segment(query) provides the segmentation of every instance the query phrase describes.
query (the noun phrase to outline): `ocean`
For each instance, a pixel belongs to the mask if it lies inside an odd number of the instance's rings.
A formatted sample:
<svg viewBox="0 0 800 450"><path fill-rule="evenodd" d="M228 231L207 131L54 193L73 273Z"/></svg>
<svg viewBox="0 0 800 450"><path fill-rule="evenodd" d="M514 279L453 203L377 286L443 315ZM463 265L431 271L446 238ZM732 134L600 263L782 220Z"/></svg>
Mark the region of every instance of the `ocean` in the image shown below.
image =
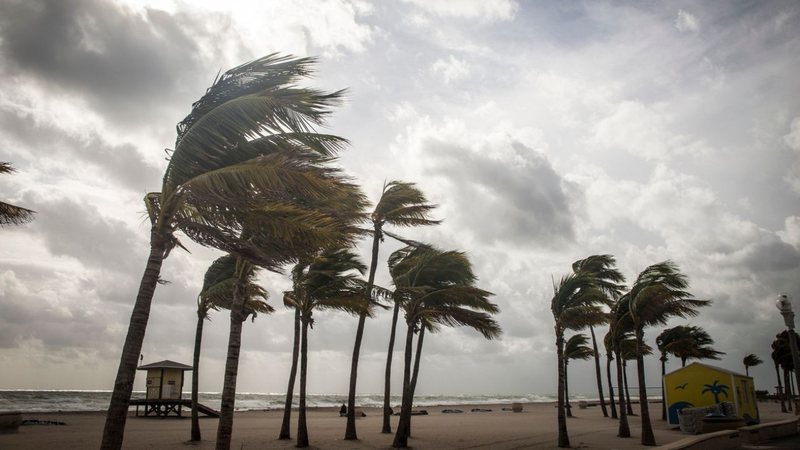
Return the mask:
<svg viewBox="0 0 800 450"><path fill-rule="evenodd" d="M0 411L47 412L102 411L107 409L112 391L100 390L0 390ZM557 401L553 395L522 394L518 395L416 395L413 404L423 406L469 404L509 404L513 402L540 403ZM285 393L254 393L244 392L236 394L236 410L249 410L282 409L285 401ZM311 407L337 407L346 402L347 394L308 394L307 405ZM356 404L366 407L381 407L383 403L383 394L366 394L357 396ZM199 402L215 409L219 409L221 392L200 392ZM134 391L131 398L144 398L144 391ZM392 396L391 405L400 404L400 395ZM190 392L183 392L183 398L191 398ZM570 396L575 400L585 399L583 396ZM298 396L294 395L294 404L297 405Z"/></svg>

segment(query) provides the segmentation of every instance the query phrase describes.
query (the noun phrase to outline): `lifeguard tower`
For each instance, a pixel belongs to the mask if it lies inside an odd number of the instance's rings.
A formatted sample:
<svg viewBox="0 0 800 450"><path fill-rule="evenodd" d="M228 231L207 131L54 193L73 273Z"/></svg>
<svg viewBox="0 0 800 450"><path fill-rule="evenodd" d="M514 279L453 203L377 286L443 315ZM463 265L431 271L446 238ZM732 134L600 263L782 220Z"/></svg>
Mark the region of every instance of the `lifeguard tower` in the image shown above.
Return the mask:
<svg viewBox="0 0 800 450"><path fill-rule="evenodd" d="M157 362L140 366L138 370L147 371L146 384L146 394L145 399L131 400L130 404L136 406L136 415L139 416L139 405L144 406L144 416L155 416L166 417L172 414L182 416L182 406L191 407L191 399L182 399L182 393L184 382L184 371L193 370L191 366L167 360ZM207 416L218 417L218 412L198 403L198 410Z"/></svg>

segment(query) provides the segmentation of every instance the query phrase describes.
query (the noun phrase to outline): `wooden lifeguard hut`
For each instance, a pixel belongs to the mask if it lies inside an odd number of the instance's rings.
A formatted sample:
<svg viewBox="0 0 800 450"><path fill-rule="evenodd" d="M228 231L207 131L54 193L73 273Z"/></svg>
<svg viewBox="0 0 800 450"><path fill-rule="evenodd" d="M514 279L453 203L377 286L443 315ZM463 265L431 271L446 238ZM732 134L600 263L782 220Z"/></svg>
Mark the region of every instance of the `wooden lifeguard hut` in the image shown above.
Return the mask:
<svg viewBox="0 0 800 450"><path fill-rule="evenodd" d="M191 400L182 398L182 393L184 382L184 371L193 370L191 366L167 360L157 362L140 366L138 370L147 370L146 387L146 399L131 400L130 404L136 406L136 415L139 415L139 406L144 405L144 416L154 415L164 417L173 414L182 416L182 406L191 407ZM217 412L203 405L198 405L198 410L207 415L217 417Z"/></svg>

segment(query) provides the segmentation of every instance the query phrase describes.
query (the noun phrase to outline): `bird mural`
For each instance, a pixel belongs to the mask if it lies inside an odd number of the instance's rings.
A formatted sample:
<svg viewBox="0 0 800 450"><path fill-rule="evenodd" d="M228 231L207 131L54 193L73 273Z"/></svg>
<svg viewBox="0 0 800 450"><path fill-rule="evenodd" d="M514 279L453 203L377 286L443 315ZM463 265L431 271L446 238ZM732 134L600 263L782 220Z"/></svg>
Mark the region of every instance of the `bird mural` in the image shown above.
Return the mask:
<svg viewBox="0 0 800 450"><path fill-rule="evenodd" d="M681 385L676 386L675 389L678 390L684 390L689 383L688 382Z"/></svg>

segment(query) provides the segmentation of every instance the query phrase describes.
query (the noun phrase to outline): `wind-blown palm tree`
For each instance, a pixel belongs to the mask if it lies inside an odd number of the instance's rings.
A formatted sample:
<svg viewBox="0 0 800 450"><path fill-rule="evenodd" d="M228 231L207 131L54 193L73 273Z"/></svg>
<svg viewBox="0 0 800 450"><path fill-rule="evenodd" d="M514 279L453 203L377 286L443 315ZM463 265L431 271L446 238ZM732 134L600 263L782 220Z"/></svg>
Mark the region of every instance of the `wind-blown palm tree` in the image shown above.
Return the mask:
<svg viewBox="0 0 800 450"><path fill-rule="evenodd" d="M632 408L632 404L630 394L629 383L627 375L627 361L636 361L637 357L636 342L633 332L626 332L623 336L620 343L620 353L622 361L622 365L624 388L624 393L626 397L626 409L629 416L635 415ZM645 343L642 350L643 355L646 356L652 354L652 348Z"/></svg>
<svg viewBox="0 0 800 450"><path fill-rule="evenodd" d="M566 413L568 417L572 417L571 408L569 401L568 365L570 360L587 360L593 357L594 355L593 349L587 345L588 343L588 338L584 335L579 333L570 337L566 342L564 349L564 394L566 406Z"/></svg>
<svg viewBox="0 0 800 450"><path fill-rule="evenodd" d="M301 149L309 154L332 155L347 142L342 138L315 133L313 127L324 123L326 117L341 98L342 92L328 93L294 86L296 82L310 74L314 60L307 58L297 59L273 54L235 68L218 77L202 98L194 104L190 113L177 127L177 139L159 192L146 194L145 203L151 223L150 252L133 309L115 381L103 434L102 449L121 449L136 367L149 316L150 307L162 264L174 247L181 245L175 234L176 230L195 229L192 238L206 234L203 245L222 245L219 233L236 228L228 219L228 213L254 208L254 191L276 194L293 185L282 197L292 192L320 193L326 190L326 184L309 184L308 171L291 156L292 150ZM291 260L292 254L271 261L275 265Z"/></svg>
<svg viewBox="0 0 800 450"><path fill-rule="evenodd" d="M663 379L666 372L666 364L669 354L674 355L681 359L682 367L685 367L687 359L720 359L719 356L725 354L712 348L714 341L705 330L697 326L687 326L682 325L666 329L657 337L656 342L660 355L662 380L661 381L662 399L665 398ZM666 404L662 400L662 420L666 420Z"/></svg>
<svg viewBox="0 0 800 450"><path fill-rule="evenodd" d="M357 274L363 274L367 268L359 261L355 252L345 248L337 248L323 251L309 261L302 261L296 265L292 272L294 290L285 293L285 302L300 310L301 320L300 382L297 442L297 447L307 447L309 443L306 415L307 359L308 351L308 328L314 324L313 312L328 309L343 311L354 315L369 314L373 303L363 301L364 284Z"/></svg>
<svg viewBox="0 0 800 450"><path fill-rule="evenodd" d="M282 423L278 439L285 440L291 439L290 426L294 387L296 379L298 365L300 346L301 320L301 314L300 309L285 303L286 306L294 309L294 321L293 340L292 361L287 390L284 410Z"/></svg>
<svg viewBox="0 0 800 450"><path fill-rule="evenodd" d="M487 300L492 294L475 286L477 278L465 253L454 251L444 251L425 245L405 247L393 253L389 259L390 272L395 288L395 301L400 301L405 314L407 327L405 351L402 402L400 417L393 444L394 448L406 448L410 432L411 412L422 347L421 341L426 331L435 332L442 326L465 326L475 329L488 339L498 338L502 330L491 315L498 312L497 306ZM413 337L416 331L420 333L413 379L412 378L412 363Z"/></svg>
<svg viewBox="0 0 800 450"><path fill-rule="evenodd" d="M624 289L624 276L617 270L615 258L611 255L592 255L587 258L574 262L572 267L574 272L582 271L590 274L595 277L596 283L600 290L606 294L608 298L606 302L609 306L617 299L621 296ZM589 325L595 364L595 372L601 409L604 417L608 417L608 414L603 391L600 364L600 358L593 324ZM608 320L608 316L605 314L597 318L599 323L606 324ZM612 416L616 417L615 412Z"/></svg>
<svg viewBox="0 0 800 450"><path fill-rule="evenodd" d="M618 419L618 415L614 398L614 392L612 382L611 364L614 360L612 338L612 332L609 330L604 337L604 346L606 354L606 372L609 391L609 395L611 414L611 418ZM611 320L611 316L609 313L609 320Z"/></svg>
<svg viewBox="0 0 800 450"><path fill-rule="evenodd" d="M230 255L225 255L214 261L206 271L202 288L197 300L197 315L198 319L196 329L193 362L192 390L191 397L192 404L191 421L191 441L201 441L198 413L199 365L204 321L209 319L210 310L230 309L235 281L236 256ZM273 312L273 308L265 302L268 297L267 292L257 285L251 282L246 287L245 316L252 316L254 320L258 313L266 314Z"/></svg>
<svg viewBox="0 0 800 450"><path fill-rule="evenodd" d="M789 372L794 370L794 362L791 353L788 330L777 334L771 345L773 350L771 356L775 364L779 387L783 384L783 390L784 394L781 399L782 405L782 412L793 411L792 396L792 390L791 381L789 376ZM783 368L783 382L781 384L780 368ZM800 340L800 336L795 332L795 339Z"/></svg>
<svg viewBox="0 0 800 450"><path fill-rule="evenodd" d="M384 185L381 195L370 217L373 225L373 238L371 260L365 295L370 296L374 283L375 273L377 269L380 243L383 239L383 225L398 226L417 226L438 224L439 220L432 220L429 215L436 205L430 204L422 192L412 183L397 181L392 181ZM355 398L357 386L358 363L363 337L366 315L361 315L358 322L351 364L345 440L357 440L357 434L355 420ZM395 304L390 335L389 351L387 356L382 433L391 433L390 419L390 388L391 366L397 319L399 310L399 304Z"/></svg>
<svg viewBox="0 0 800 450"><path fill-rule="evenodd" d="M551 303L551 308L555 321L555 330L557 357L558 379L558 405L557 409L558 419L558 446L564 448L570 446L566 422L565 402L564 345L564 332L569 329L575 330L584 328L603 314L603 307L607 300L606 295L596 287L596 278L589 273L580 271L563 276L557 285L554 281L554 293Z"/></svg>
<svg viewBox="0 0 800 450"><path fill-rule="evenodd" d="M762 364L763 362L757 355L753 354L747 354L743 359L743 364L746 370L746 375L749 376L749 368Z"/></svg>
<svg viewBox="0 0 800 450"><path fill-rule="evenodd" d="M0 201L0 226L11 225L18 225L30 222L33 218L35 211ZM15 170L11 164L7 162L0 161L0 174L9 174L15 172Z"/></svg>
<svg viewBox="0 0 800 450"><path fill-rule="evenodd" d="M696 316L698 312L697 308L708 305L710 301L691 298L691 294L685 290L688 286L688 280L671 260L649 266L640 273L633 284L629 293L629 310L632 321L636 339L637 349L636 353L640 408L642 431L641 441L642 445L655 445L655 439L650 418L646 388L643 353L644 345L644 328L648 326L665 325L671 317L679 317L683 318Z"/></svg>
<svg viewBox="0 0 800 450"><path fill-rule="evenodd" d="M773 341L773 350L771 353L771 357L773 361L776 373L777 381L777 387L778 391L777 394L780 400L781 406L781 412L785 413L788 412L786 404L786 395L783 389L783 384L781 379L780 370L780 355L778 351L774 348L775 343Z"/></svg>

